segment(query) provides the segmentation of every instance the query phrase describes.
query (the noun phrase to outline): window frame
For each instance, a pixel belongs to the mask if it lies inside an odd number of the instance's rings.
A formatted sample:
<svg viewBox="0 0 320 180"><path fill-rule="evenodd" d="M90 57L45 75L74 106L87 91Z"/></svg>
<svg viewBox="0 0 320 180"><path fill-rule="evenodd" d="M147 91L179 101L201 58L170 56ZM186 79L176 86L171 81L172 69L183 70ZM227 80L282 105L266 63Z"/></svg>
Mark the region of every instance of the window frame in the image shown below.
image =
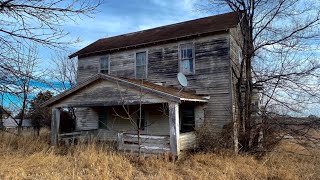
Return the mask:
<svg viewBox="0 0 320 180"><path fill-rule="evenodd" d="M104 56L100 56L99 59L99 71L97 72L104 74L110 74L110 55L106 55ZM103 58L107 58L108 64L108 70L107 68L108 72L109 73L103 73L100 71L105 69L101 69L101 61Z"/></svg>
<svg viewBox="0 0 320 180"><path fill-rule="evenodd" d="M147 79L148 75L148 49L144 49L144 50L135 51L134 54L134 67L135 79ZM137 78L137 63L136 65L137 58L137 54L140 53L146 53L146 57L145 68L145 77L143 78Z"/></svg>
<svg viewBox="0 0 320 180"><path fill-rule="evenodd" d="M191 104L180 104L179 109L179 119L180 133L184 133L193 132L195 131L196 123L196 114L195 110L196 106ZM189 114L184 112L189 111L190 114L191 112L191 115L187 115ZM188 118L192 118L191 121L186 121L191 119L186 119ZM188 123L192 123L193 124L188 124Z"/></svg>
<svg viewBox="0 0 320 180"><path fill-rule="evenodd" d="M178 54L179 64L178 62L179 66L179 72L184 74L185 75L194 75L195 73L196 66L195 59L195 45L194 41L190 42L183 42L178 44ZM182 64L183 58L182 60L181 53L182 49L181 46L186 45L189 44L191 44L192 50L193 67L193 68L192 72L187 72L189 73L183 72L182 68Z"/></svg>

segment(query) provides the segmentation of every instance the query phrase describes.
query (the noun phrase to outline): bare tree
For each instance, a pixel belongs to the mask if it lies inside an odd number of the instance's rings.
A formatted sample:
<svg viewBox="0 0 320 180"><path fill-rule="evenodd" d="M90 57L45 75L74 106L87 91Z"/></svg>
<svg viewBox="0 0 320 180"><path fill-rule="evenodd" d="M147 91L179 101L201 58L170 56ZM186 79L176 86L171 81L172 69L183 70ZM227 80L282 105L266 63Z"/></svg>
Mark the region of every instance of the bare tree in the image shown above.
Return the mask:
<svg viewBox="0 0 320 180"><path fill-rule="evenodd" d="M51 62L52 62L53 67L49 70L51 79L53 81L50 83L58 83L58 85L56 88L53 84L52 86L56 91L60 92L66 90L75 85L76 85L77 78L77 74L78 62L76 58L69 59L68 56L67 52L57 52L52 58Z"/></svg>
<svg viewBox="0 0 320 180"><path fill-rule="evenodd" d="M48 70L49 74L48 77L50 80L45 82L53 89L57 92L60 93L67 90L72 87L76 85L77 81L77 74L78 62L76 58L73 58L69 59L68 56L69 53L66 51L57 51L52 57L51 61L52 67ZM76 121L76 116L75 109L72 107L68 107L68 112L74 122Z"/></svg>
<svg viewBox="0 0 320 180"><path fill-rule="evenodd" d="M238 42L242 50L243 58L240 66L238 70L240 74L236 76L238 81L237 85L238 117L234 122L234 150L237 154L239 150L239 144L241 144L241 150L247 151L252 150L253 138L260 134L253 130L258 127L262 128L265 121L258 123L253 121L252 116L252 101L253 89L255 85L260 84L263 86L263 95L261 112L262 117L266 117L269 111L278 110L282 109L286 112L301 112L301 108L305 108L306 104L319 103L319 58L315 51L319 51L320 19L320 3L316 1L292 0L278 0L274 1L254 0L209 0L199 6L210 11L214 9L222 9L226 11L233 11L237 13L240 21L240 30L244 40Z"/></svg>
<svg viewBox="0 0 320 180"><path fill-rule="evenodd" d="M153 121L149 121L145 119L145 114L143 102L145 96L149 94L143 89L144 80L142 79L138 81L140 86L138 94L139 98L135 100L140 104L132 105L127 105L128 102L124 99L127 95L128 91L131 91L128 88L124 89L117 83L117 87L120 98L121 106L121 108L112 108L112 113L115 118L120 118L128 121L130 124L133 130L127 130L131 132L134 131L137 137L138 152L139 156L140 157L142 153L142 146L144 142L143 141L142 135L145 129L157 122L157 120ZM155 111L161 112L163 117L168 117L168 111L169 111L168 107L166 103L164 103L159 109L155 109Z"/></svg>
<svg viewBox="0 0 320 180"><path fill-rule="evenodd" d="M24 52L17 57L19 58L15 60L15 66L18 72L19 72L24 75L22 76L17 76L13 79L14 83L15 84L12 84L10 88L12 92L11 97L15 98L17 98L13 100L9 99L17 106L19 113L18 115L19 121L15 120L17 124L18 128L18 134L22 134L21 133L23 122L26 117L26 116L31 94L33 93L36 88L35 84L36 80L36 78L38 75L35 71L37 66L38 60L38 51L34 46L33 48L29 48L27 49L23 48L19 49L19 52Z"/></svg>
<svg viewBox="0 0 320 180"><path fill-rule="evenodd" d="M16 66L16 62L19 56L23 56L20 47L24 46L26 48L30 47L32 44L44 46L50 48L62 48L77 41L68 39L66 39L68 33L64 30L62 25L68 22L74 22L83 16L90 16L100 4L100 0L29 0L2 0L0 3L0 16L1 14L0 26L0 91L7 94L13 93L12 88L15 84L14 79L21 77L21 79L25 79L26 74L19 71Z"/></svg>
<svg viewBox="0 0 320 180"><path fill-rule="evenodd" d="M50 48L63 48L67 45L77 42L78 40L67 39L68 32L64 31L62 24L63 25L69 22L74 22L79 18L86 16L90 16L100 4L100 0L29 0L2 0L0 3L0 17L1 15L0 25L0 91L9 97L13 96L19 96L22 101L22 111L21 115L24 117L27 104L27 100L29 96L30 86L31 79L36 79L30 71L23 71L31 68L33 65L20 61L19 58L27 56L26 51L22 51L22 49L29 49L35 46L40 46ZM13 100L11 104L16 104Z"/></svg>
<svg viewBox="0 0 320 180"><path fill-rule="evenodd" d="M68 34L62 29L62 25L67 21L73 21L81 15L90 15L97 7L100 3L99 1L91 0L73 0L69 1L63 0L32 0L28 1L20 0L5 0L0 2L0 12L3 17L1 20L0 33L1 31L0 40L5 48L13 49L15 43L20 44L26 40L41 43L42 45L57 46L71 43L61 39Z"/></svg>

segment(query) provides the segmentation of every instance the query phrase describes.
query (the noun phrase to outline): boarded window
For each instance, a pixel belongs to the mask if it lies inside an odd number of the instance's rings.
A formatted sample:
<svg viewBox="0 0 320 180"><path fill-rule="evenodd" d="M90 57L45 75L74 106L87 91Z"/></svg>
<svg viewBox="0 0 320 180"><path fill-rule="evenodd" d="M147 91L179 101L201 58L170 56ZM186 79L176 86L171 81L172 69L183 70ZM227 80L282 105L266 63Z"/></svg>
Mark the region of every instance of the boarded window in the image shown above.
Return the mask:
<svg viewBox="0 0 320 180"><path fill-rule="evenodd" d="M136 79L146 79L147 77L147 53L145 52L138 52L140 53L136 53L136 59L135 66L136 64L135 73Z"/></svg>
<svg viewBox="0 0 320 180"><path fill-rule="evenodd" d="M100 108L99 111L98 115L99 123L99 129L108 129L107 126L107 113L108 115L107 110L107 108Z"/></svg>
<svg viewBox="0 0 320 180"><path fill-rule="evenodd" d="M193 43L189 43L187 44L181 44L180 47L180 72L182 72L184 74L194 74L194 52Z"/></svg>
<svg viewBox="0 0 320 180"><path fill-rule="evenodd" d="M195 130L195 121L194 110L194 106L191 104L181 104L180 107L181 126L180 132L182 133L186 132L190 132Z"/></svg>
<svg viewBox="0 0 320 180"><path fill-rule="evenodd" d="M109 74L109 58L107 57L101 57L100 60L100 73L107 74Z"/></svg>

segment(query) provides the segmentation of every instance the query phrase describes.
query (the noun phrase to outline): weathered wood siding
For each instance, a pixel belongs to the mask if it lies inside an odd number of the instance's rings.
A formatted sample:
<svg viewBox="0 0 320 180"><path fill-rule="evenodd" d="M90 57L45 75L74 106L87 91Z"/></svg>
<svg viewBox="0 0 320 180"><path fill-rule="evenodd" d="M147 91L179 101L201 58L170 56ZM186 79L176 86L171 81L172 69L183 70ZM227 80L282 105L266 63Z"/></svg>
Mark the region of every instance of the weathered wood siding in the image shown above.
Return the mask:
<svg viewBox="0 0 320 180"><path fill-rule="evenodd" d="M166 153L170 153L170 147L169 136L165 136L145 135L140 135L140 152L141 152L145 155L154 155ZM139 145L138 136L137 134L119 133L118 136L118 149L123 151L136 153L139 152Z"/></svg>
<svg viewBox="0 0 320 180"><path fill-rule="evenodd" d="M118 132L105 129L98 129L97 134L97 139L101 141L116 141L117 139L117 134Z"/></svg>
<svg viewBox="0 0 320 180"><path fill-rule="evenodd" d="M84 108L77 108L75 109L76 119L76 129L77 131L82 130L87 130L98 129L98 113L92 108L86 107Z"/></svg>
<svg viewBox="0 0 320 180"><path fill-rule="evenodd" d="M168 116L161 114L161 112L157 111L157 108L153 108L153 109L146 107L144 109L145 114L145 118L147 127L143 128L145 129L140 131L143 134L158 135L169 135L169 121ZM117 109L113 109L109 107L108 106L108 111L107 126L109 131L119 132L134 133L132 134L137 133L136 128L130 121L129 119L122 118L118 116L117 115L117 114L126 117L127 115L118 108ZM133 118L133 116L130 117Z"/></svg>
<svg viewBox="0 0 320 180"><path fill-rule="evenodd" d="M55 107L64 107L69 106L73 107L88 106L109 106L127 104L138 104L141 102L145 104L163 103L167 101L163 99L154 95L152 95L146 92L139 92L139 90L133 88L129 88L122 85L111 82L105 80L101 80L88 86L84 88L70 96L64 99L55 105Z"/></svg>
<svg viewBox="0 0 320 180"><path fill-rule="evenodd" d="M192 42L194 43L195 51L195 75L187 75L189 84L187 89L196 91L197 94L203 94L210 95L210 99L205 108L204 116L205 116L204 122L208 124L214 131L220 129L232 120L231 85L231 66L229 54L229 34L227 31L223 34L219 34L207 37L201 37L186 41L182 41L149 47L142 49L131 50L109 53L110 61L110 74L120 76L131 78L134 78L134 62L135 52L142 50L148 50L148 74L147 79L153 82L162 83L166 86L173 86L180 87L178 82L176 76L179 71L179 44L183 43ZM99 56L79 58L78 77L78 81L81 81L86 78L97 73L98 74Z"/></svg>
<svg viewBox="0 0 320 180"><path fill-rule="evenodd" d="M195 148L197 144L196 143L196 134L194 132L190 132L188 133L184 133L180 134L179 140L180 142L180 151L184 151L193 149Z"/></svg>
<svg viewBox="0 0 320 180"><path fill-rule="evenodd" d="M119 132L133 133L137 133L136 129L132 123L127 119L122 118L117 116L116 114L120 114L126 116L125 112L121 112L121 108L104 107L107 111L107 129L99 129L98 116L98 109L102 109L103 107L87 107L83 108L76 108L75 112L77 117L76 124L76 131L98 129L97 134L97 139L102 140L116 140L117 134ZM159 135L169 135L169 123L168 116L159 111L161 107L160 103L159 105L155 105L151 108L145 107L145 118L147 126L144 130L141 131L142 134Z"/></svg>

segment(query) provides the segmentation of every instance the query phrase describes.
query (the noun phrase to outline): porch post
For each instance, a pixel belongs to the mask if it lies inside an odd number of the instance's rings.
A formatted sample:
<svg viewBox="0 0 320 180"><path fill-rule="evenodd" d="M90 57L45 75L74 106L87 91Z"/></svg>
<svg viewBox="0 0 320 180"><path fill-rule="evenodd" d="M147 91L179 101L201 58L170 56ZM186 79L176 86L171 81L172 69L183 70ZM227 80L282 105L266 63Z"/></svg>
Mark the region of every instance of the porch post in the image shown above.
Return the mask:
<svg viewBox="0 0 320 180"><path fill-rule="evenodd" d="M180 151L179 134L180 134L179 123L179 104L177 103L168 103L169 107L169 119L170 137L170 145L171 153L176 156L178 156Z"/></svg>
<svg viewBox="0 0 320 180"><path fill-rule="evenodd" d="M52 111L51 129L51 145L55 146L56 145L58 144L58 137L60 125L60 108L53 108Z"/></svg>

